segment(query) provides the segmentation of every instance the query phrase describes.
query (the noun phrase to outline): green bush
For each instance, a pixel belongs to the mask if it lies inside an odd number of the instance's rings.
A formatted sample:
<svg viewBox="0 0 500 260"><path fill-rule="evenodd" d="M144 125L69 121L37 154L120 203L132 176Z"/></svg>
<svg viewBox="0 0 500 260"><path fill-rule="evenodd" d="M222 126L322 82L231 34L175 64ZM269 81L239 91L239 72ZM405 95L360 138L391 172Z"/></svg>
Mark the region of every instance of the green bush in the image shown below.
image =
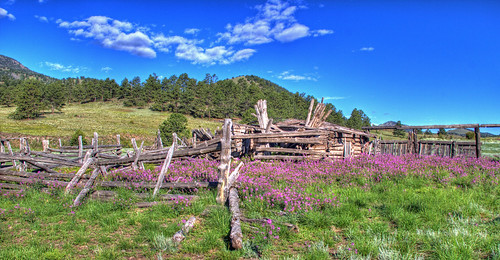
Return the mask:
<svg viewBox="0 0 500 260"><path fill-rule="evenodd" d="M473 132L467 132L466 134L466 138L470 140L475 138L475 133Z"/></svg>
<svg viewBox="0 0 500 260"><path fill-rule="evenodd" d="M187 118L183 115L178 113L174 113L159 126L160 131L162 140L165 144L169 145L173 141L172 136L173 133L176 133L179 138L185 137L190 138L190 132L187 127Z"/></svg>
<svg viewBox="0 0 500 260"><path fill-rule="evenodd" d="M87 145L87 141L83 132L81 129L79 129L75 131L70 140L70 146L78 146L79 144L78 137L81 136L82 136L82 143L83 145Z"/></svg>

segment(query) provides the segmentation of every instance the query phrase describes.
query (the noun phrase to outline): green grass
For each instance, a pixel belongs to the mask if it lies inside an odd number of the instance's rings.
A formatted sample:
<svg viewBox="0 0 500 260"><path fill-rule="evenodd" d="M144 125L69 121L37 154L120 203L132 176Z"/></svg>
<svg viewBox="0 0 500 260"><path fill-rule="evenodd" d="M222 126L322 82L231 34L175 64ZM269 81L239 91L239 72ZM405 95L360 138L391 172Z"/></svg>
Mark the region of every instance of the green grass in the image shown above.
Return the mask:
<svg viewBox="0 0 500 260"><path fill-rule="evenodd" d="M82 104L75 103L67 105L63 108L61 113L45 114L40 118L33 120L13 120L8 118L8 115L14 111L16 107L0 107L0 133L16 134L37 136L62 137L66 140L78 129L82 130L86 136L90 137L94 132L98 132L100 136L112 142L116 134L120 134L123 138L138 137L142 140L147 140L148 143L154 141L158 127L171 114L166 112L156 112L148 109L128 108L123 106L121 102L98 102ZM209 128L213 130L222 125L217 120L196 119L188 116L188 129L201 128Z"/></svg>
<svg viewBox="0 0 500 260"><path fill-rule="evenodd" d="M500 190L498 186L479 186L471 188L458 188L452 185L442 186L421 178L409 178L397 181L383 181L370 187L332 187L334 192L343 198L340 206L306 212L282 214L274 211L266 211L265 215L279 222L288 222L299 226L299 232L295 233L280 225L279 239L267 239L259 232L270 232L269 228L254 224L242 223L245 245L243 250L235 251L230 249L228 236L231 217L227 207L215 206L215 191L200 191L200 198L187 207L174 207L167 205L160 205L147 209L139 209L134 207L128 190L120 190L120 199L113 202L103 202L88 200L76 210L69 207L74 196L65 197L61 192L47 194L34 189L28 190L23 198L0 197L0 208L6 211L0 215L0 259L57 259L80 258L117 259L133 257L175 259L205 258L209 259L266 258L295 259L368 259L372 258L383 259L419 258L434 259L477 259L482 258L499 259L500 250ZM168 243L169 239L190 216L197 216L197 224L178 248ZM263 213L247 208L243 208L245 216L258 216Z"/></svg>

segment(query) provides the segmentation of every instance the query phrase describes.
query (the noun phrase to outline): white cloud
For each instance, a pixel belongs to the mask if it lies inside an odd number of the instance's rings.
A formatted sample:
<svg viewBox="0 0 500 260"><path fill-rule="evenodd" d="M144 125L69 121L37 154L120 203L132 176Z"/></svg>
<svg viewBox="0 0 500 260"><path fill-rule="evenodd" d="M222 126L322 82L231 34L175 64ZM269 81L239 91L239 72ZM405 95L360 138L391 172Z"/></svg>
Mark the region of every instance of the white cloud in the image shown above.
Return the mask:
<svg viewBox="0 0 500 260"><path fill-rule="evenodd" d="M309 35L309 27L306 26L301 24L294 24L294 25L280 32L275 35L275 39L281 42L289 42L305 37Z"/></svg>
<svg viewBox="0 0 500 260"><path fill-rule="evenodd" d="M252 56L257 51L252 49L244 49L235 52L231 47L221 46L217 46L209 48L205 48L198 46L204 42L201 40L195 40L189 39L179 36L169 36L167 37L161 34L153 37L154 45L158 50L167 53L175 50L175 55L177 58L190 61L194 64L212 65L217 64L228 64L239 61L245 60Z"/></svg>
<svg viewBox="0 0 500 260"><path fill-rule="evenodd" d="M47 67L51 70L59 71L68 73L72 73L77 74L81 72L86 71L89 69L85 67L75 66L71 66L73 65L66 66L59 63L55 63L49 62L46 61L46 62L40 64L41 67Z"/></svg>
<svg viewBox="0 0 500 260"><path fill-rule="evenodd" d="M107 73L113 69L110 67L104 67L100 69L102 70L101 71L105 72L106 73Z"/></svg>
<svg viewBox="0 0 500 260"><path fill-rule="evenodd" d="M48 22L48 18L44 16L40 16L37 15L33 16L41 22L49 23Z"/></svg>
<svg viewBox="0 0 500 260"><path fill-rule="evenodd" d="M154 58L156 57L156 53L152 46L154 42L151 40L149 36L137 28L134 33L134 27L130 22L116 20L105 16L92 16L84 20L70 22L59 19L55 22L59 25L59 27L67 29L69 33L75 36L74 39L85 38L94 39L104 47L117 50L125 51L141 57Z"/></svg>
<svg viewBox="0 0 500 260"><path fill-rule="evenodd" d="M263 5L259 5L254 8L258 11L257 16L251 17L246 19L245 23L238 23L234 25L228 24L226 27L226 32L218 33L219 41L225 41L229 44L234 44L255 45L268 43L276 40L282 42L290 42L304 37L313 36L315 37L333 33L333 31L324 29L311 31L309 27L303 24L298 23L294 16L296 11L306 7L292 5L287 2L279 0L269 0Z"/></svg>
<svg viewBox="0 0 500 260"><path fill-rule="evenodd" d="M359 49L361 50L359 51L370 51L368 52L374 51L374 47L363 47Z"/></svg>
<svg viewBox="0 0 500 260"><path fill-rule="evenodd" d="M314 37L323 36L325 35L332 34L335 32L333 30L321 29L317 30L312 31L313 38Z"/></svg>
<svg viewBox="0 0 500 260"><path fill-rule="evenodd" d="M318 78L307 75L299 75L293 74L289 71L285 71L283 72L277 76L279 79L286 80L300 81L305 80L313 81L317 81L317 79Z"/></svg>
<svg viewBox="0 0 500 260"><path fill-rule="evenodd" d="M324 100L341 100L346 99L346 97L334 96L332 97L324 97Z"/></svg>
<svg viewBox="0 0 500 260"><path fill-rule="evenodd" d="M197 35L199 33L200 29L194 28L188 28L184 30L184 33L187 34Z"/></svg>
<svg viewBox="0 0 500 260"><path fill-rule="evenodd" d="M0 8L0 19L4 18L8 18L9 20L14 21L16 19L14 15L10 13L6 10L2 8Z"/></svg>

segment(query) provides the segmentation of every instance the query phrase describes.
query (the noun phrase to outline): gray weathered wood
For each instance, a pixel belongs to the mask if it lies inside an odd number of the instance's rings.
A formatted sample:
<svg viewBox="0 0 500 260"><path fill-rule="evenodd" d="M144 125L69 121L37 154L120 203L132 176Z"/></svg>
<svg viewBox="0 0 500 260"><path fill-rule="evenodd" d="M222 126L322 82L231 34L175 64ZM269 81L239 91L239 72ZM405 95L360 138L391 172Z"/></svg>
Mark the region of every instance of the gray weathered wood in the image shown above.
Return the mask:
<svg viewBox="0 0 500 260"><path fill-rule="evenodd" d="M176 133L173 133L173 141L172 145L169 150L166 157L162 167L153 193L153 197L155 197L157 194L160 188L160 187L164 180L165 175L168 170L168 168L172 159L173 154L175 149L176 139Z"/></svg>
<svg viewBox="0 0 500 260"><path fill-rule="evenodd" d="M223 135L221 141L221 145L220 164L218 167L219 177L218 181L219 183L217 189L217 195L216 199L217 203L222 204L226 203L226 196L225 189L226 191L227 180L229 176L231 159L231 135L232 119L225 119L223 130Z"/></svg>
<svg viewBox="0 0 500 260"><path fill-rule="evenodd" d="M231 213L232 213L231 226L230 236L231 240L231 244L234 249L241 249L242 247L242 240L243 236L242 234L240 218L241 218L241 213L239 207L239 199L238 192L236 188L230 188L229 195L229 205Z"/></svg>
<svg viewBox="0 0 500 260"><path fill-rule="evenodd" d="M305 126L309 126L310 121L313 107L314 107L314 99L311 99L310 105L308 111L307 120L306 118Z"/></svg>
<svg viewBox="0 0 500 260"><path fill-rule="evenodd" d="M78 157L83 157L83 140L81 134L78 138ZM83 163L83 160L78 161L81 163Z"/></svg>
<svg viewBox="0 0 500 260"><path fill-rule="evenodd" d="M93 151L92 150L88 150L86 154L86 156L87 158L82 166L78 171L73 178L68 184L65 189L65 194L68 194L76 185L79 180L80 180L81 176L85 174L85 172L90 165L94 162L94 159L91 157L89 156L91 155Z"/></svg>
<svg viewBox="0 0 500 260"><path fill-rule="evenodd" d="M73 207L79 206L80 205L82 200L87 194L90 190L95 180L98 176L100 172L100 168L98 167L96 167L92 173L92 174L89 179L86 183L84 187L75 199L73 203Z"/></svg>

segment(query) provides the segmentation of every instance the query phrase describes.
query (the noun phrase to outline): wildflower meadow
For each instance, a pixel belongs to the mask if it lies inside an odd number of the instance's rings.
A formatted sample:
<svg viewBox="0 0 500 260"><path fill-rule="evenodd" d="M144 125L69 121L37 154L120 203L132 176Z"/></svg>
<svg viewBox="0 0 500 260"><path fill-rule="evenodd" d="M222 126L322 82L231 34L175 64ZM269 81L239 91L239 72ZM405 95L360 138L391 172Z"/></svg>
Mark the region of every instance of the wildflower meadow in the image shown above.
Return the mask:
<svg viewBox="0 0 500 260"><path fill-rule="evenodd" d="M245 158L237 184L242 212L245 218L266 220L258 223L243 222L243 250L231 250L228 240L231 215L226 208L215 204L215 190L206 188L162 191L162 193L199 195L195 200L180 200L146 209L134 207L132 193L151 193L138 184L156 181L160 167L149 166L144 170L110 172L104 179L111 181L125 181L136 184L120 190L118 198L108 202L89 200L76 209L71 207L71 196L65 197L58 186L47 192L28 185L22 195L3 193L0 202L0 259L27 259L31 257L50 259L83 258L166 258L183 259L202 258L334 259L500 259L500 191L499 186L500 162L485 158L448 158L429 156L364 155L351 159L328 161L253 161ZM174 160L166 176L168 182L218 181L217 161L201 159ZM190 216L197 216L199 221L180 247L173 247L166 242ZM233 168L241 161L236 158L232 163ZM297 227L294 231L289 225Z"/></svg>

